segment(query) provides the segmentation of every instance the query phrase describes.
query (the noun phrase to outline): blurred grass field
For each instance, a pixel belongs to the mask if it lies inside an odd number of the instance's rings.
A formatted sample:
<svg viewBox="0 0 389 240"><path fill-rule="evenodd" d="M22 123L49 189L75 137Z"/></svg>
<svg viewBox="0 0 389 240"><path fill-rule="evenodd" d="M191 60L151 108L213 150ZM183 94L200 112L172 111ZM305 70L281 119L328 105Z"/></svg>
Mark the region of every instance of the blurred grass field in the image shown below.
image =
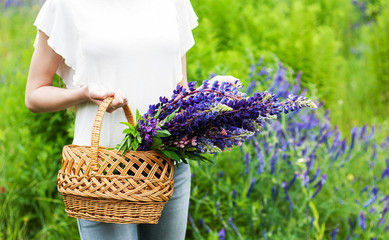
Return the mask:
<svg viewBox="0 0 389 240"><path fill-rule="evenodd" d="M346 0L279 0L246 0L191 0L199 19L199 25L194 31L196 45L187 54L189 81L201 81L208 78L211 73L232 75L239 78L248 86L250 82L250 66L256 65L262 55L267 61L277 59L294 71L293 76L302 71L302 86L307 88L309 96L323 102L323 110L330 109L331 125L339 127L343 137L350 140L352 126L375 125L377 143L384 141L389 134L389 6L387 0L350 1ZM71 110L57 113L39 114L30 113L24 106L24 90L36 32L33 22L40 8L36 3L17 1L3 1L0 7L0 100L2 104L0 114L0 239L78 239L77 225L74 219L68 218L63 210L63 204L55 185L56 174L60 164L62 146L71 142L73 114ZM346 178L350 172L355 172L352 178L360 179L359 187L373 183L361 176L374 176L365 166L370 161L361 146L356 156L360 155L350 169L339 170L337 178ZM205 238L202 231L190 226L187 239L219 239L215 231ZM242 166L236 160L235 172L243 166L243 155L236 150L217 157L221 161L241 158ZM194 170L201 176L213 175L227 166L222 165L202 171L194 165ZM194 181L192 189L204 189L206 179ZM383 151L377 161L377 166L384 167L386 157ZM334 192L329 188L323 192L323 199L333 197ZM199 196L205 192L193 192L192 202L201 202ZM200 216L199 210L192 207L190 212L196 217ZM211 188L223 192L223 186L216 184ZM264 92L269 86L265 84L256 89ZM205 205L215 213L215 200L211 205ZM245 203L249 207L258 206L249 200ZM231 231L229 239L240 239ZM314 239L329 239L331 233L326 232L326 237ZM56 78L55 84L61 85L60 79ZM328 181L336 181L336 177L330 177ZM327 156L322 156L320 161L326 161ZM341 225L347 225L345 216ZM232 186L224 190L232 192ZM257 194L258 199L267 196ZM254 235L245 239L256 239ZM367 154L372 155L371 148ZM285 174L288 179L293 177ZM280 180L274 180L278 185Z"/></svg>

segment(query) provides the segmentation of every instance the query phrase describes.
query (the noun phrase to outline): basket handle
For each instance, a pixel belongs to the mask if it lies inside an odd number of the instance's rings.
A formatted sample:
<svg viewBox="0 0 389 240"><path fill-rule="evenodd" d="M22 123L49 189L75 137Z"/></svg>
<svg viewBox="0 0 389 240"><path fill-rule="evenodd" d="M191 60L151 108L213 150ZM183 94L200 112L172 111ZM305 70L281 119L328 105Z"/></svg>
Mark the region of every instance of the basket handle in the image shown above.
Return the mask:
<svg viewBox="0 0 389 240"><path fill-rule="evenodd" d="M105 99L104 99L102 103L100 105L97 112L94 122L92 130L91 143L91 164L90 169L88 167L85 174L86 174L87 176L90 171L88 170L97 171L98 171L98 156L99 148L100 132L103 118L106 111L109 105L113 100L113 97L109 97ZM133 115L128 105L127 104L122 107L123 109L128 122L132 125L135 125L135 123Z"/></svg>

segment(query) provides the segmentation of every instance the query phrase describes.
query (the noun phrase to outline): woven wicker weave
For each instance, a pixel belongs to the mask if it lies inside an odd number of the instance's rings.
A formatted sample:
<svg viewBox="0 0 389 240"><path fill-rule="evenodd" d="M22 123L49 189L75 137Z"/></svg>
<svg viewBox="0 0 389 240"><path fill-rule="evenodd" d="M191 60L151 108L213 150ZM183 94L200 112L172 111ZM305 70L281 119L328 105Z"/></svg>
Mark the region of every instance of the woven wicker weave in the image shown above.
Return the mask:
<svg viewBox="0 0 389 240"><path fill-rule="evenodd" d="M108 106L113 98L107 98L99 107L93 127L92 134L91 146L66 145L63 149L63 155L62 166L58 173L57 184L58 189L63 195L67 214L71 217L110 223L157 223L164 205L170 198L173 192L173 161L156 151L130 151L124 154L120 152L99 146L100 130L103 117ZM133 116L127 104L123 109L129 123L134 124Z"/></svg>

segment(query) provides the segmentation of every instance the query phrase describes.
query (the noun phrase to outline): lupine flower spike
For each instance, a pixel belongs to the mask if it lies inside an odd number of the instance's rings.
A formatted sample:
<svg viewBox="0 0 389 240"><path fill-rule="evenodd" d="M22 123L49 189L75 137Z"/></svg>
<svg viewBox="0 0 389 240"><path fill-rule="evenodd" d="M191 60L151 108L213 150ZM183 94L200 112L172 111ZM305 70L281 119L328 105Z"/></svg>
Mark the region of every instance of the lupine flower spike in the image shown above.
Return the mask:
<svg viewBox="0 0 389 240"><path fill-rule="evenodd" d="M313 102L305 97L289 95L285 102L281 102L274 94L267 92L259 92L248 98L245 93L241 92L242 86L238 81L233 85L227 82L211 82L207 80L196 90L194 82L188 83L188 90L178 85L171 98L161 97L159 103L150 106L148 112L142 116L137 112L137 126L124 130L127 137L115 148L124 152L130 150L159 150L167 156L175 160L186 162L190 159L197 160L208 160L201 154L214 153L230 150L232 146L240 146L248 138L261 130L268 119L275 119L279 114L297 110L305 107L318 108Z"/></svg>

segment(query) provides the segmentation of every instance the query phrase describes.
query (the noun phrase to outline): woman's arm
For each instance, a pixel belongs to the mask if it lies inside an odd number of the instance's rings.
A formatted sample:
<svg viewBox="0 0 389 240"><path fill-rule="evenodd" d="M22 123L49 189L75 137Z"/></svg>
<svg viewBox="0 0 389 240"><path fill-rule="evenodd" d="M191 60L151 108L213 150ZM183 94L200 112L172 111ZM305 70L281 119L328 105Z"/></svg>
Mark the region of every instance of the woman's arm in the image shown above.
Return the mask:
<svg viewBox="0 0 389 240"><path fill-rule="evenodd" d="M65 89L52 86L53 82L53 77L62 59L63 58L47 45L48 36L42 32L39 32L40 35L34 52L32 57L26 86L25 97L25 104L28 109L35 113L42 112L52 112L62 110L86 101L92 101L98 104L107 97L114 96L115 98L107 112L111 112L127 103L127 99L119 94L116 94L110 91L99 91L91 90L86 86L75 89Z"/></svg>
<svg viewBox="0 0 389 240"><path fill-rule="evenodd" d="M177 84L180 85L187 89L190 87L188 87L187 74L186 57L186 55L185 55L181 58L182 74L183 77L182 80Z"/></svg>

